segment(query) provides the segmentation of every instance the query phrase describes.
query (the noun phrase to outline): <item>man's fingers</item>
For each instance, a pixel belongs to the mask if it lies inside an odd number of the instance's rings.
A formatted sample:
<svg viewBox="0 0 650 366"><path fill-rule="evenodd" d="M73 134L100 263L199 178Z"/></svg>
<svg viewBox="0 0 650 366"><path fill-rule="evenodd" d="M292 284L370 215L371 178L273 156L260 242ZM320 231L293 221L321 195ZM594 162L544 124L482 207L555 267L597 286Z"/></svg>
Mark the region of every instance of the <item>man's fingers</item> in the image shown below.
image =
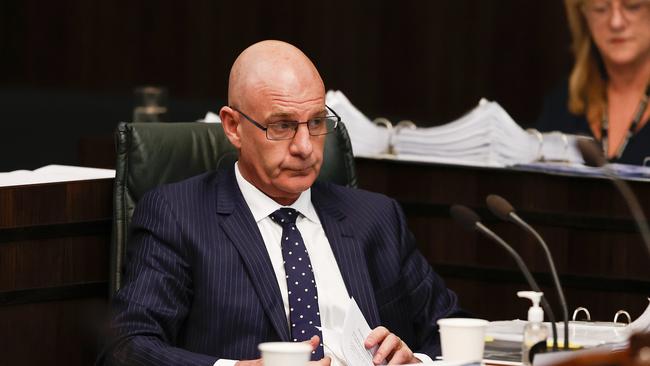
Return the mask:
<svg viewBox="0 0 650 366"><path fill-rule="evenodd" d="M371 331L364 343L365 349L369 349L382 342L390 333L387 328L383 327L384 326L379 326Z"/></svg>
<svg viewBox="0 0 650 366"><path fill-rule="evenodd" d="M319 336L315 335L311 337L311 338L308 342L312 348L312 350L314 350L318 347L320 343L320 339Z"/></svg>
<svg viewBox="0 0 650 366"><path fill-rule="evenodd" d="M388 356L392 354L399 346L400 348L401 340L395 334L389 333L383 340L380 345L373 357L373 363L378 364L382 363L383 361L388 359Z"/></svg>
<svg viewBox="0 0 650 366"><path fill-rule="evenodd" d="M419 361L414 358L412 351L401 341L401 347L395 351L393 355L388 364L389 365L397 365L413 363L417 363Z"/></svg>

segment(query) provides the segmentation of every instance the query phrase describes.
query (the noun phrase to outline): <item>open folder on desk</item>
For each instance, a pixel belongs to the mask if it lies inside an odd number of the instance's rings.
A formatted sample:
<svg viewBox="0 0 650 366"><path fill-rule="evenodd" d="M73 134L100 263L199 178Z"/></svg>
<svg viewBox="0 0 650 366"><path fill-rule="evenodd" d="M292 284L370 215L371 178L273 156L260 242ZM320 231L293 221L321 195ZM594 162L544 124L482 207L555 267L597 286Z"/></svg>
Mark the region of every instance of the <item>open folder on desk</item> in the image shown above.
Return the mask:
<svg viewBox="0 0 650 366"><path fill-rule="evenodd" d="M569 328L571 349L584 348L582 349L616 350L626 347L630 336L635 333L646 333L650 331L650 303L644 313L633 322L628 325L621 323L570 321ZM512 320L510 321L498 321L490 322L486 331L487 339L485 349L485 359L490 360L489 364L517 365L521 363L517 360L521 358L520 350L523 331L526 321L520 320ZM535 365L549 365L565 359L573 351L567 352L562 351L537 355L535 359ZM557 325L558 337L558 344L563 345L564 324L558 321ZM550 334L550 324L545 322ZM548 338L549 346L553 339Z"/></svg>
<svg viewBox="0 0 650 366"><path fill-rule="evenodd" d="M649 305L641 315L634 321L628 325L621 323L597 322L569 321L569 338L572 345L583 347L592 347L606 344L617 343L625 343L633 333L645 333L650 332L650 298ZM486 333L490 338L511 341L516 341L521 342L523 331L526 321L520 320L511 320L509 321L494 321L489 323ZM558 343L563 344L564 325L563 322L557 322ZM550 331L550 323L545 323L549 329Z"/></svg>
<svg viewBox="0 0 650 366"><path fill-rule="evenodd" d="M349 132L355 156L478 166L502 167L542 160L549 161L559 160L577 163L584 162L575 145L577 136L554 133L542 134L536 131L528 131L521 128L498 103L484 99L474 108L459 119L440 126L421 128L416 127L411 123L405 125L401 123L394 126L384 120L383 127L376 124L355 107L341 91L329 91L326 96L326 103L341 116Z"/></svg>

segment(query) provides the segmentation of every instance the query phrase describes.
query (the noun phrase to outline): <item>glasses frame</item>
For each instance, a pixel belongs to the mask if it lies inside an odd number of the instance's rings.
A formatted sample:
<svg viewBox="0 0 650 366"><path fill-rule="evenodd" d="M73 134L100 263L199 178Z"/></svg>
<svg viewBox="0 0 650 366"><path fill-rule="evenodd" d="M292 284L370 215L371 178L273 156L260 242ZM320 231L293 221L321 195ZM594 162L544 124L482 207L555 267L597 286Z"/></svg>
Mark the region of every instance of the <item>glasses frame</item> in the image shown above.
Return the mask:
<svg viewBox="0 0 650 366"><path fill-rule="evenodd" d="M602 9L602 12L599 12L592 7L589 7L589 0L584 0L581 4L580 8L583 14L586 18L590 18L595 21L603 21L607 19L610 19L613 13L613 0L606 1L606 9ZM619 10L624 17L628 21L634 20L636 16L635 12L642 9L631 10L627 8L625 3L621 1ZM650 0L641 0L635 5L646 6L650 5Z"/></svg>
<svg viewBox="0 0 650 366"><path fill-rule="evenodd" d="M253 119L238 109L234 107L228 106L243 116L247 120L255 126L261 130L265 132L266 138L271 141L279 141L290 140L294 138L297 132L300 125L305 124L307 125L310 136L323 136L329 134L333 132L337 129L338 125L341 121L341 117L331 108L329 106L325 105L328 110L333 113L333 116L317 117L320 118L330 118L335 117L335 124L333 130L325 133L314 134L309 127L310 120L302 122L300 121L286 121L270 123L265 126L258 122ZM293 131L293 136L286 138L275 138L273 139L269 137L268 130L269 130L268 125L279 123L285 123L287 122L296 123L296 127Z"/></svg>

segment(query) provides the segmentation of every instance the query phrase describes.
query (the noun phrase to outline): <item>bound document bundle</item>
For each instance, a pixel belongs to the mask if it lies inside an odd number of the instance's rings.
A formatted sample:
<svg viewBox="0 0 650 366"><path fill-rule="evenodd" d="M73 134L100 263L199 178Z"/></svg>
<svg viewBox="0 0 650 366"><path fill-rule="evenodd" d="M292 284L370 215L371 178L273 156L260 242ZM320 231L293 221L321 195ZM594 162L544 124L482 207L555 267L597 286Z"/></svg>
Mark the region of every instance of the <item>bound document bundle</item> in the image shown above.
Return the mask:
<svg viewBox="0 0 650 366"><path fill-rule="evenodd" d="M465 165L501 167L540 161L562 161L576 163L583 162L575 143L577 136L554 133L542 134L534 130L527 131L521 128L498 103L482 99L477 106L462 117L444 125L420 129L411 123L405 125L401 123L393 126L384 122L379 126L362 113L339 91L329 91L326 97L328 105L337 111L346 125L350 135L355 156L444 163Z"/></svg>

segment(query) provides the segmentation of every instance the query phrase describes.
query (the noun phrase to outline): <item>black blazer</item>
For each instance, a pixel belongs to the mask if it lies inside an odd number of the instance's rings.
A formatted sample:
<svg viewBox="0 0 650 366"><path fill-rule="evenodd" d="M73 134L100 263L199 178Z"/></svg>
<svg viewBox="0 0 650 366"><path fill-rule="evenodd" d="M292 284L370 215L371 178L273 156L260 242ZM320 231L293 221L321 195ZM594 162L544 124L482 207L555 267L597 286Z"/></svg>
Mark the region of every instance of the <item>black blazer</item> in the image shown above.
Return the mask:
<svg viewBox="0 0 650 366"><path fill-rule="evenodd" d="M575 115L570 113L568 109L568 81L565 80L564 83L555 89L545 97L542 111L538 119L536 127L540 132L545 132L558 131L571 134L575 134L594 137L592 132L584 115ZM635 165L643 165L644 158L650 156L650 128L649 123L646 123L643 128L636 133L629 141L627 146L621 158L612 162Z"/></svg>
<svg viewBox="0 0 650 366"><path fill-rule="evenodd" d="M114 335L98 362L111 359L114 364L162 365L212 365L218 358L249 359L259 358L257 344L268 341L290 341L290 333L278 284L260 233L237 185L233 169L205 174L179 183L163 186L145 195L138 205L133 217L124 285L114 298L112 331ZM326 183L315 183L312 189L312 199L340 269L349 294L355 298L371 328L384 325L399 336L415 351L433 356L441 354L436 319L460 314L456 296L435 273L416 247L412 235L407 229L403 212L395 201L382 195Z"/></svg>

